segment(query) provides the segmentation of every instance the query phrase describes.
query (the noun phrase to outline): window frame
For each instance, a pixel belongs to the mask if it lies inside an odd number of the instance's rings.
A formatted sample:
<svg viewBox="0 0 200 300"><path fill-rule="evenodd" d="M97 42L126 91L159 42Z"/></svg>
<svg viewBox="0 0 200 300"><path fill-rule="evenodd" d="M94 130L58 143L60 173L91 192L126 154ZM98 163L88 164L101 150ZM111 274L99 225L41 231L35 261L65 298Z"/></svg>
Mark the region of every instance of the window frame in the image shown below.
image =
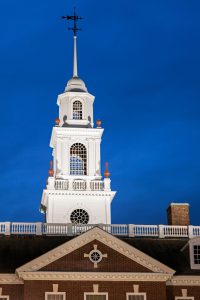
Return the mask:
<svg viewBox="0 0 200 300"><path fill-rule="evenodd" d="M198 237L196 238L194 238L189 241L189 250L190 264L190 268L196 270L194 269L199 270L200 270L200 264L196 264L195 262L194 255L194 246L196 246L200 247L200 238Z"/></svg>
<svg viewBox="0 0 200 300"><path fill-rule="evenodd" d="M77 98L75 99L74 100L73 98L71 107L72 111L72 120L75 121L80 121L84 120L84 101L82 101L82 99ZM74 104L76 101L80 102L82 107L81 112L81 119L75 119L74 116Z"/></svg>
<svg viewBox="0 0 200 300"><path fill-rule="evenodd" d="M144 299L142 300L147 300L147 298L146 293L139 293L141 292L136 293L130 292L131 293L126 293L126 300L129 300L129 296L144 296Z"/></svg>
<svg viewBox="0 0 200 300"><path fill-rule="evenodd" d="M69 150L69 172L70 176L75 176L75 177L79 176L81 178L88 175L88 150L85 144L81 141L75 141L70 145ZM81 170L80 166L80 162L82 163L83 167ZM74 150L75 152L75 154L71 152ZM75 159L74 161L74 157L76 159L77 157L77 162ZM75 145L77 145L77 148L75 148ZM79 172L84 174L78 174ZM72 161L71 159L72 157Z"/></svg>
<svg viewBox="0 0 200 300"><path fill-rule="evenodd" d="M49 300L48 297L48 296L57 295L57 296L62 295L63 296L63 300L66 300L66 292L45 292L45 300Z"/></svg>
<svg viewBox="0 0 200 300"><path fill-rule="evenodd" d="M3 296L5 295L0 295L0 300L3 299L9 300L10 298L11 297L7 295Z"/></svg>
<svg viewBox="0 0 200 300"><path fill-rule="evenodd" d="M96 296L100 296L101 295L106 296L106 300L108 300L108 293L104 292L85 292L84 295L84 300L87 300L87 296L91 295Z"/></svg>
<svg viewBox="0 0 200 300"><path fill-rule="evenodd" d="M184 297L182 296L175 296L175 300L194 300L194 297L192 296L188 296Z"/></svg>

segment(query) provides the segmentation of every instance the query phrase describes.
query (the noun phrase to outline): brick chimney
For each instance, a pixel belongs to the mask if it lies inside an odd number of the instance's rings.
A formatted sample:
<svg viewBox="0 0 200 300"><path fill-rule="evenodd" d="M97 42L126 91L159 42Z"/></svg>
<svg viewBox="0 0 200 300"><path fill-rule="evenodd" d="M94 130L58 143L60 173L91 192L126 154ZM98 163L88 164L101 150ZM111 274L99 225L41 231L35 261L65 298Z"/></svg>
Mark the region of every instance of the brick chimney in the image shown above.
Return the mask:
<svg viewBox="0 0 200 300"><path fill-rule="evenodd" d="M167 209L167 213L168 225L180 225L182 226L187 225L185 226L190 225L189 205L188 203L171 203Z"/></svg>

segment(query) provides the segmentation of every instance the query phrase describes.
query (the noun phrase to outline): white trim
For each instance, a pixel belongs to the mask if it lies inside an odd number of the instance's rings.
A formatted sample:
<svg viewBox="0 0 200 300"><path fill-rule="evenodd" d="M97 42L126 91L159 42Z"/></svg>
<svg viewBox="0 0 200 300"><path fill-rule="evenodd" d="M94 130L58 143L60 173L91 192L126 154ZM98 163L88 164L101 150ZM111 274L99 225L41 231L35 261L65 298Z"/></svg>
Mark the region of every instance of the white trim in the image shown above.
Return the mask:
<svg viewBox="0 0 200 300"><path fill-rule="evenodd" d="M120 253L133 261L139 264L156 273L166 273L171 275L175 273L175 271L137 249L131 246L110 234L97 227L96 227L79 236L50 251L26 264L22 266L16 270L17 273L21 271L35 271L39 270L49 264L70 253L91 242L97 240L102 243L114 250Z"/></svg>
<svg viewBox="0 0 200 300"><path fill-rule="evenodd" d="M84 295L84 300L87 300L87 296L90 295L97 296L101 295L106 296L106 300L108 300L108 293L102 292L85 292Z"/></svg>
<svg viewBox="0 0 200 300"><path fill-rule="evenodd" d="M44 281L47 280L56 281L108 281L138 281L136 282L145 281L166 282L166 281L171 279L171 274L151 273L124 273L96 272L47 272L43 271L39 272L28 272L18 271L19 277L23 279L24 280L40 280Z"/></svg>
<svg viewBox="0 0 200 300"><path fill-rule="evenodd" d="M200 237L196 237L198 238L194 238L190 239L189 243L188 241L189 245L189 249L190 261L190 265L191 269L199 269L200 271L200 264L195 264L194 261L194 251L193 247L195 246L199 246L200 248Z"/></svg>
<svg viewBox="0 0 200 300"><path fill-rule="evenodd" d="M0 284L24 284L22 279L21 279L15 274L0 274Z"/></svg>
<svg viewBox="0 0 200 300"><path fill-rule="evenodd" d="M66 300L66 293L64 292L45 292L45 300L49 300L48 297L48 296L55 295L59 296L63 296L63 300Z"/></svg>
<svg viewBox="0 0 200 300"><path fill-rule="evenodd" d="M143 300L144 300L148 299L146 297L146 293L126 293L126 300L129 300L129 296L144 296Z"/></svg>
<svg viewBox="0 0 200 300"><path fill-rule="evenodd" d="M200 286L200 276L193 276L187 275L189 276L175 276L168 282L167 283L168 286Z"/></svg>

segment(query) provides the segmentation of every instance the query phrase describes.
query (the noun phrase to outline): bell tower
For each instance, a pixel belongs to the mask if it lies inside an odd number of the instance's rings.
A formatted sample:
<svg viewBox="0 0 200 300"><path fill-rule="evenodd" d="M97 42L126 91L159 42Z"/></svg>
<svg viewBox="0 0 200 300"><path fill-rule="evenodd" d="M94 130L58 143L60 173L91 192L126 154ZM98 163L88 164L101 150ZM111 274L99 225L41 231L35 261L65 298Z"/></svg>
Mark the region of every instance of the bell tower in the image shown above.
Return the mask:
<svg viewBox="0 0 200 300"><path fill-rule="evenodd" d="M41 201L41 211L45 214L47 223L63 223L86 224L111 224L111 204L116 192L111 191L109 173L107 165L103 180L101 173L101 163L100 148L103 131L100 120L97 121L97 127L94 129L93 114L93 105L95 97L89 93L83 81L78 76L77 51L77 30L78 32L77 21L82 18L79 18L74 11L74 16L67 16L62 19L73 20L73 27L69 29L74 31L74 51L73 76L68 82L63 93L58 96L57 103L59 107L59 117L56 121L56 124L52 130L50 145L52 149L53 161L51 164L46 189L44 189Z"/></svg>

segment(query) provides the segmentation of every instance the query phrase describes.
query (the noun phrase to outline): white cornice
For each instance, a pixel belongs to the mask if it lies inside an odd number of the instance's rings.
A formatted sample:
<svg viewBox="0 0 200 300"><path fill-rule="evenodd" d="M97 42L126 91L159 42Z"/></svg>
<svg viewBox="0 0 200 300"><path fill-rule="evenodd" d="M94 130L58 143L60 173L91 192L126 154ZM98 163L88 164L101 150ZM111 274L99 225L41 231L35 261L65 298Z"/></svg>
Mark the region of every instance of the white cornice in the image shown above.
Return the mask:
<svg viewBox="0 0 200 300"><path fill-rule="evenodd" d="M65 127L61 127L57 126L59 127L53 127L52 132L50 143L50 147L54 147L54 143L55 139L60 138L62 139L67 138L80 138L87 139L91 138L92 139L101 140L102 135L104 130L103 128L81 128Z"/></svg>
<svg viewBox="0 0 200 300"><path fill-rule="evenodd" d="M171 278L171 274L151 273L112 273L108 272L108 273L86 272L19 272L19 277L23 279L24 280L45 280L68 281L144 281L165 282Z"/></svg>
<svg viewBox="0 0 200 300"><path fill-rule="evenodd" d="M16 274L0 274L0 284L23 284L23 280L19 278Z"/></svg>
<svg viewBox="0 0 200 300"><path fill-rule="evenodd" d="M94 196L104 197L109 197L113 198L116 193L116 191L108 191L110 192L102 191L77 191L61 190L45 189L44 192L49 195L59 195L64 196L62 195L69 196Z"/></svg>
<svg viewBox="0 0 200 300"><path fill-rule="evenodd" d="M189 276L174 276L168 283L167 281L167 285L178 286L198 286L196 285L200 286L200 276L193 276L187 275Z"/></svg>
<svg viewBox="0 0 200 300"><path fill-rule="evenodd" d="M163 264L133 247L124 242L110 234L96 227L79 236L50 251L45 254L22 266L16 270L17 272L24 271L29 272L33 271L37 271L49 264L70 253L91 242L97 240L130 259L145 267L151 271L157 273L167 273L171 275L175 273L175 271Z"/></svg>

